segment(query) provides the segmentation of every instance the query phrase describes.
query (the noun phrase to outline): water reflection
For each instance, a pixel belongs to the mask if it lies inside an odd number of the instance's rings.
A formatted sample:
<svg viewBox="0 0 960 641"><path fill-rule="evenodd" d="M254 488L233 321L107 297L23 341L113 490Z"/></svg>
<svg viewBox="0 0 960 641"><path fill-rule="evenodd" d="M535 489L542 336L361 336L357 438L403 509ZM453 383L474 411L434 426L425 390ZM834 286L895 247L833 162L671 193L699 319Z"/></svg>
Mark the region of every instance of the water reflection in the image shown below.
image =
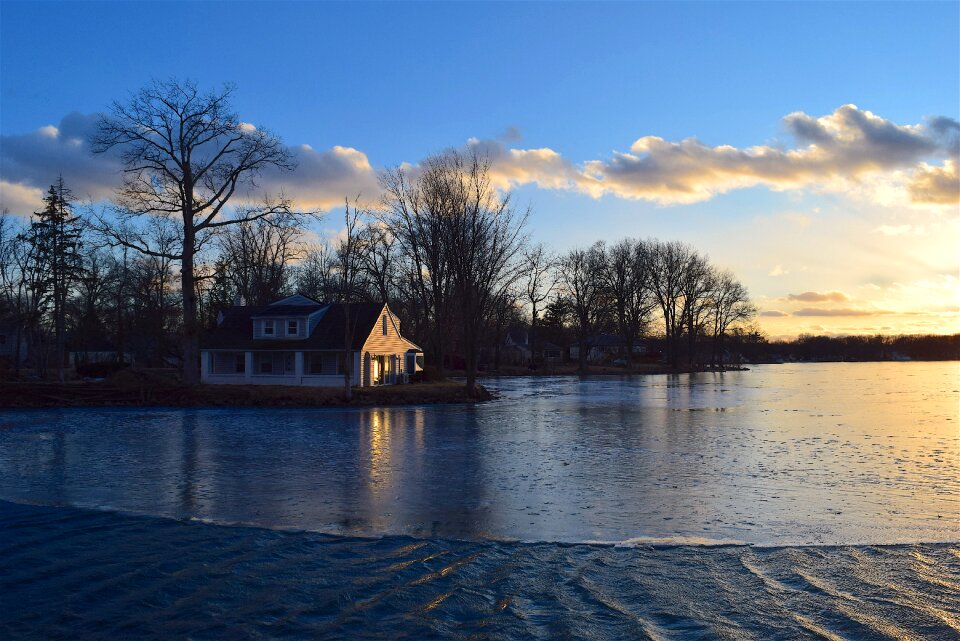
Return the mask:
<svg viewBox="0 0 960 641"><path fill-rule="evenodd" d="M111 508L169 516L363 535L390 533L459 538L505 538L570 541L689 536L767 543L886 542L956 540L960 498L960 437L957 420L958 364L887 363L772 366L750 372L666 377L509 379L492 382L506 395L501 401L476 407L450 406L356 410L92 410L4 412L0 434L0 499Z"/></svg>

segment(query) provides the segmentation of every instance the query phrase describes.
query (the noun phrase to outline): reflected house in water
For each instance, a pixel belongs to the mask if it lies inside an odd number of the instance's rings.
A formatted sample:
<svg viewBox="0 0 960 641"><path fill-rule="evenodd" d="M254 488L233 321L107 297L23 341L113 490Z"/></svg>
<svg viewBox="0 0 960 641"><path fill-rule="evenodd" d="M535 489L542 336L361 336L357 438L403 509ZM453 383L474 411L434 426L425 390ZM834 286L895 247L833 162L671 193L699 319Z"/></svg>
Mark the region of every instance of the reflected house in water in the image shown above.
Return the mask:
<svg viewBox="0 0 960 641"><path fill-rule="evenodd" d="M352 385L361 387L408 382L411 376L422 369L423 357L421 348L401 335L399 320L384 303L329 304L322 303L301 295L295 295L264 306L234 305L220 316L217 326L201 344L202 382L214 384L250 384L342 387L345 362L351 362Z"/></svg>

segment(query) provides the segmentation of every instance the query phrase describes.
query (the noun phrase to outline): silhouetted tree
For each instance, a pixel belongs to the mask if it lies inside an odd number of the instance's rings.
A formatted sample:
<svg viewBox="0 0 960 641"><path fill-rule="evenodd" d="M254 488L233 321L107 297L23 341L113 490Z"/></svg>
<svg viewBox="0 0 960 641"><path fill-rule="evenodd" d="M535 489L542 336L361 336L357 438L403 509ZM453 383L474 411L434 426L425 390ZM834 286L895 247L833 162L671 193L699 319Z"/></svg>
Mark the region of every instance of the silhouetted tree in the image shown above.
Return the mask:
<svg viewBox="0 0 960 641"><path fill-rule="evenodd" d="M556 288L560 278L557 266L557 259L545 249L541 242L526 248L523 255L523 263L521 275L521 284L524 302L529 303L531 310L531 317L529 338L528 342L532 358L536 361L537 327L539 320L539 306L547 300Z"/></svg>
<svg viewBox="0 0 960 641"><path fill-rule="evenodd" d="M223 227L262 219L273 220L297 216L289 200L264 198L262 204L237 203L235 197L245 197L244 190L255 186L253 179L266 168L291 169L293 165L290 155L280 140L265 130L243 123L231 107L232 88L202 94L194 82L155 81L134 94L127 103L114 102L111 114L100 119L98 132L93 141L95 151L119 150L125 166L125 181L117 196L117 213L130 219L146 216L162 220L177 233L178 245L167 252L151 246L148 239L135 226L116 226L101 217L98 229L114 241L149 256L176 261L180 264L183 323L183 379L188 384L199 382L199 326L195 281L195 255Z"/></svg>
<svg viewBox="0 0 960 641"><path fill-rule="evenodd" d="M714 288L711 294L709 303L712 335L712 348L711 365L722 365L724 339L729 330L735 325L748 322L756 316L757 311L756 306L751 303L746 287L736 279L731 271L716 271L714 279Z"/></svg>
<svg viewBox="0 0 960 641"><path fill-rule="evenodd" d="M59 380L65 380L65 361L66 305L71 286L83 275L83 261L80 250L82 232L79 218L73 213L71 193L61 177L49 189L43 199L44 208L34 214L29 232L20 238L32 246L31 256L36 263L35 268L44 274L46 282L42 284L42 293L37 290L38 304L42 305L48 297L52 304L55 344L54 356Z"/></svg>
<svg viewBox="0 0 960 641"><path fill-rule="evenodd" d="M605 246L601 241L586 249L574 249L561 259L560 266L561 281L565 299L573 319L578 345L578 367L581 374L587 373L587 342L607 312L606 294L603 281L605 266Z"/></svg>

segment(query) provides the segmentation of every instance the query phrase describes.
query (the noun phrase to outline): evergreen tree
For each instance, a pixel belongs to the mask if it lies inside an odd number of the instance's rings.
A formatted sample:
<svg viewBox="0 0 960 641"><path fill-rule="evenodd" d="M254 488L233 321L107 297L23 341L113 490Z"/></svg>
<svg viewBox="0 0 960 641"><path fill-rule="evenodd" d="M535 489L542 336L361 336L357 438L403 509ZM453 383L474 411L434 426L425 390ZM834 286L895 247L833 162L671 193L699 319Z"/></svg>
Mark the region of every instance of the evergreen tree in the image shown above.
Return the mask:
<svg viewBox="0 0 960 641"><path fill-rule="evenodd" d="M81 220L73 212L72 195L61 177L50 187L44 199L45 207L37 213L25 240L33 246L35 259L40 269L45 273L44 290L52 305L55 340L55 354L59 380L64 380L66 305L71 288L84 274L83 258L80 252L82 232Z"/></svg>

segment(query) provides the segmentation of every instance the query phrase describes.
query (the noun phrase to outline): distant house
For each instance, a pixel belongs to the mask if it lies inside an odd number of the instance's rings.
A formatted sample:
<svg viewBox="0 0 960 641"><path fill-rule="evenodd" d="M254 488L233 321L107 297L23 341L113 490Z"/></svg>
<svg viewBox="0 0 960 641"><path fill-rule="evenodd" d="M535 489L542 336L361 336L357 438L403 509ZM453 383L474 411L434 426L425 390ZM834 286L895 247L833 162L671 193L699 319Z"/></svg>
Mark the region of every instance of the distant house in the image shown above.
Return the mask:
<svg viewBox="0 0 960 641"><path fill-rule="evenodd" d="M563 356L563 350L560 346L540 338L535 341L535 350L531 345L529 339L529 332L524 329L516 328L508 331L503 344L503 357L507 363L515 365L525 365L531 363L531 356L537 356L535 360L548 364L561 363Z"/></svg>
<svg viewBox="0 0 960 641"><path fill-rule="evenodd" d="M352 341L345 347L345 329L348 318L345 305L321 303L301 295L295 295L264 306L234 305L221 316L218 326L201 344L201 377L205 384L256 384L336 387L344 385L343 368L345 362L351 363L352 385L363 387L406 382L410 375L422 369L423 350L400 334L400 322L387 305L378 303L349 304L349 322L352 329Z"/></svg>
<svg viewBox="0 0 960 641"><path fill-rule="evenodd" d="M588 338L586 342L587 358L588 362L599 362L619 356L625 357L627 351L626 342L623 337L615 334L602 333ZM635 356L647 354L650 346L644 341L638 340L633 343L632 351ZM579 345L575 343L570 348L570 359L579 360Z"/></svg>

